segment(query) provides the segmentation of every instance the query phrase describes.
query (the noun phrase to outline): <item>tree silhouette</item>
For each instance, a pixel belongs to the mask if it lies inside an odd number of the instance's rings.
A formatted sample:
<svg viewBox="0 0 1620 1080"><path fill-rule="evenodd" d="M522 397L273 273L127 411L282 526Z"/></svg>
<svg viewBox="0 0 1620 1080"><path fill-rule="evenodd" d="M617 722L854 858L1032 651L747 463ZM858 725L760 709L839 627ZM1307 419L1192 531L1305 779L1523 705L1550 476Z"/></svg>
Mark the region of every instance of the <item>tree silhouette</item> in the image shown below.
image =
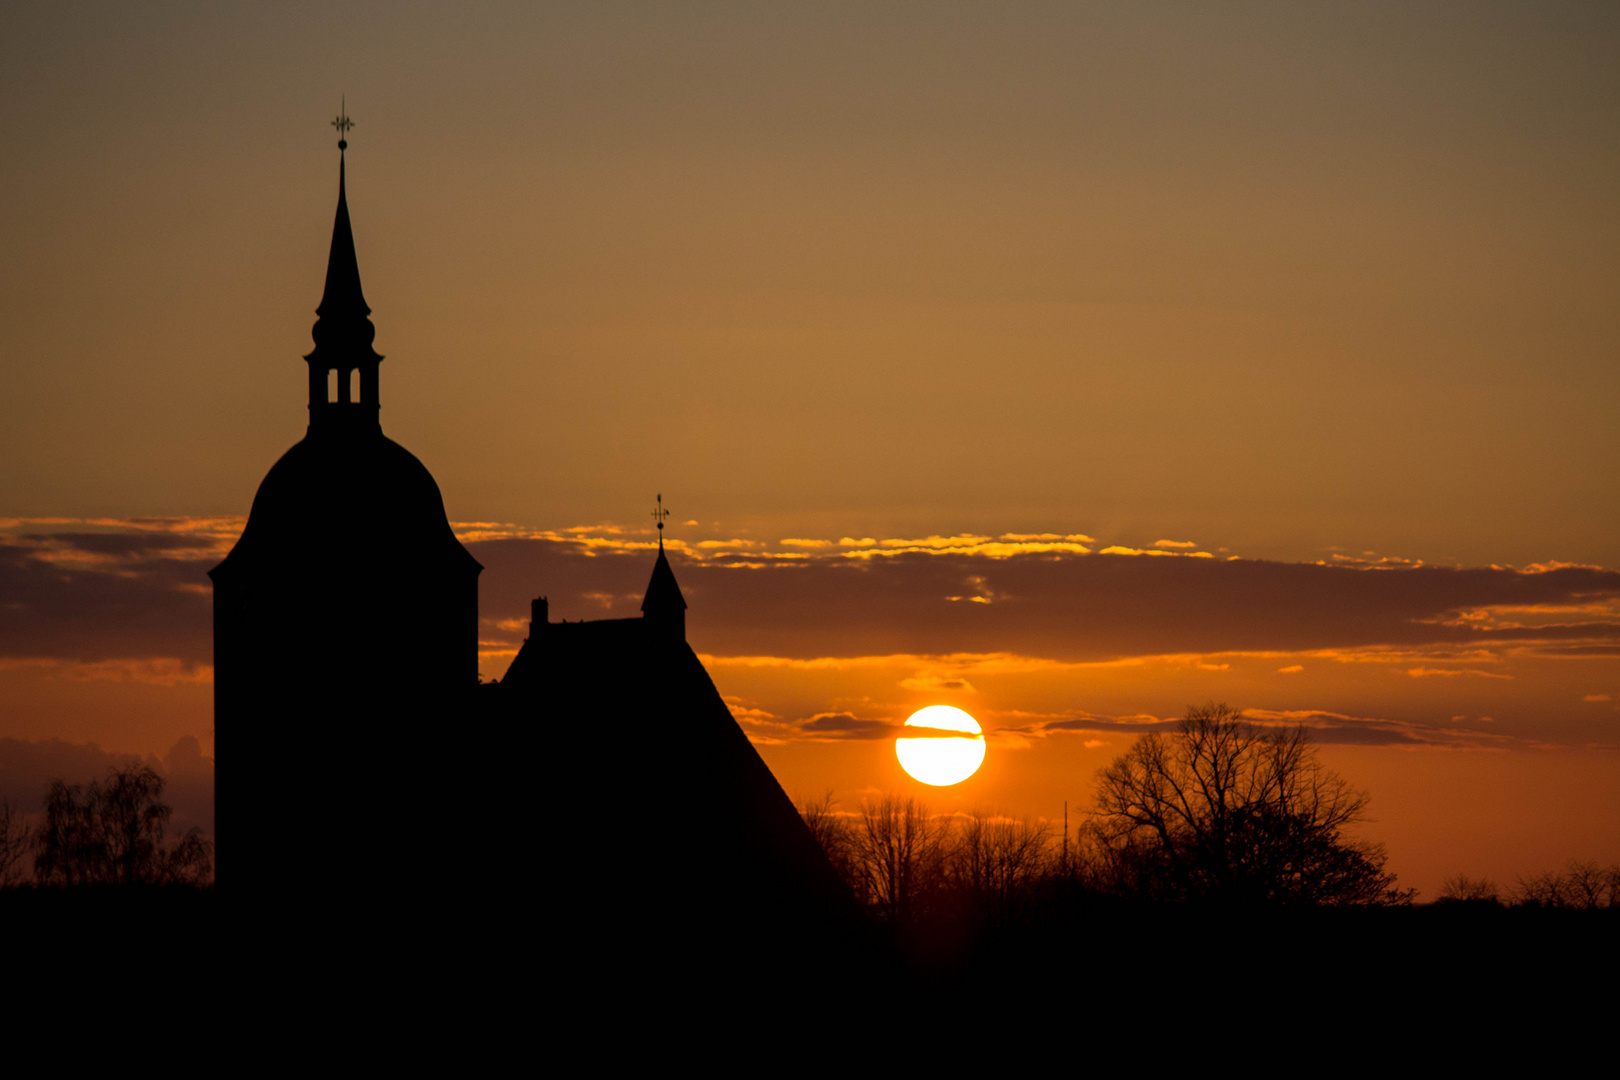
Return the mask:
<svg viewBox="0 0 1620 1080"><path fill-rule="evenodd" d="M33 834L22 814L14 810L8 801L0 800L0 889L14 885L20 862L33 847Z"/></svg>
<svg viewBox="0 0 1620 1080"><path fill-rule="evenodd" d="M1547 872L1519 879L1516 897L1519 904L1530 907L1559 909L1590 910L1620 906L1620 864L1605 867L1593 862L1571 861L1563 871Z"/></svg>
<svg viewBox="0 0 1620 1080"><path fill-rule="evenodd" d="M833 865L873 916L891 925L912 927L950 923L997 931L1025 920L1059 866L1053 832L1046 823L1015 819L982 811L936 816L921 802L891 794L863 803L858 814L836 814L830 792L819 799L800 802L800 814Z"/></svg>
<svg viewBox="0 0 1620 1080"><path fill-rule="evenodd" d="M105 779L83 787L53 780L46 794L44 820L36 835L35 878L42 884L55 886L205 884L212 874L212 845L194 828L170 845L165 834L173 809L161 801L164 779L147 765L114 768Z"/></svg>
<svg viewBox="0 0 1620 1080"><path fill-rule="evenodd" d="M1146 734L1099 775L1096 815L1090 825L1098 854L1107 862L1115 889L1157 900L1208 900L1294 904L1372 904L1410 901L1412 893L1396 890L1394 877L1384 872L1385 855L1380 847L1345 840L1341 830L1363 818L1368 797L1319 763L1302 725L1268 730L1242 720L1240 712L1222 703L1191 708L1173 735Z"/></svg>
<svg viewBox="0 0 1620 1080"><path fill-rule="evenodd" d="M1050 828L1044 823L1016 820L983 812L971 812L957 824L944 868L953 891L972 908L974 915L987 926L1000 927L1019 922L1043 878L1056 869Z"/></svg>
<svg viewBox="0 0 1620 1080"><path fill-rule="evenodd" d="M862 804L859 819L852 831L853 864L859 883L857 894L875 906L880 916L891 924L909 921L923 896L937 883L944 849L944 828L925 805L913 799L903 799L891 794Z"/></svg>
<svg viewBox="0 0 1620 1080"><path fill-rule="evenodd" d="M1491 905L1499 905L1501 901L1501 891L1495 881L1483 878L1473 878L1463 874L1453 874L1444 881L1440 892L1436 899L1437 903L1457 903Z"/></svg>
<svg viewBox="0 0 1620 1080"><path fill-rule="evenodd" d="M800 814L811 834L827 856L834 869L844 881L859 893L861 875L856 866L857 857L853 833L845 820L833 810L834 802L830 789L818 799L801 801L798 806Z"/></svg>

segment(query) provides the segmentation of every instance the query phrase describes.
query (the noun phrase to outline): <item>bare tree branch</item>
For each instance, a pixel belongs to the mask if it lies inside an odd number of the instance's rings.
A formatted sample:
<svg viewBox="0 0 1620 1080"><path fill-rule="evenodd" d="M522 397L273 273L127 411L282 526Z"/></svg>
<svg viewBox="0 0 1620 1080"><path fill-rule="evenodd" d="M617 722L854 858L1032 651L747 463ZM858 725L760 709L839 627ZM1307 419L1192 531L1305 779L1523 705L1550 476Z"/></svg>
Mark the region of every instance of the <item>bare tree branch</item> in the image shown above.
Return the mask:
<svg viewBox="0 0 1620 1080"><path fill-rule="evenodd" d="M1240 711L1220 703L1190 709L1175 735L1145 734L1126 753L1099 773L1095 815L1088 830L1089 842L1112 867L1107 874L1120 886L1168 900L1206 899L1297 904L1355 904L1407 902L1413 894L1395 889L1394 877L1384 872L1385 855L1379 846L1355 843L1342 837L1342 829L1362 819L1368 798L1319 762L1302 726L1266 730L1242 719Z"/></svg>

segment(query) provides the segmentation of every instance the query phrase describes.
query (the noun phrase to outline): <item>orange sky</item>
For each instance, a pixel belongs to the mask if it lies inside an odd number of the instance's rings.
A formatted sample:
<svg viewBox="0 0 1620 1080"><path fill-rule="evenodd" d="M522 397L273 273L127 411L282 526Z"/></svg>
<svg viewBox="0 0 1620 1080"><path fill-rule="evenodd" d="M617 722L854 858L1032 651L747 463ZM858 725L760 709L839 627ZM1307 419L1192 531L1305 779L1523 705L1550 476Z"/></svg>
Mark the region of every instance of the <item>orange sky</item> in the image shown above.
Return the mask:
<svg viewBox="0 0 1620 1080"><path fill-rule="evenodd" d="M1328 756L1368 789L1398 872L1426 889L1445 872L1529 873L1572 857L1618 859L1616 587L1608 571L1476 568L1620 567L1620 306L1620 76L1615 12L1593 5L1379 5L938 5L464 5L448 10L294 4L244 13L200 6L12 5L0 18L0 417L0 737L162 755L189 734L211 754L206 578L269 464L302 433L304 366L336 191L329 118L343 92L355 117L348 176L361 269L378 328L385 429L432 468L457 519L486 572L486 675L498 674L529 595L550 591L558 618L614 610L645 584L639 555L617 555L660 489L674 508L694 644L791 792L860 791L903 782L875 729L934 699L964 705L993 732L984 775L940 798L1052 815L1141 724L1211 697L1317 725Z"/></svg>

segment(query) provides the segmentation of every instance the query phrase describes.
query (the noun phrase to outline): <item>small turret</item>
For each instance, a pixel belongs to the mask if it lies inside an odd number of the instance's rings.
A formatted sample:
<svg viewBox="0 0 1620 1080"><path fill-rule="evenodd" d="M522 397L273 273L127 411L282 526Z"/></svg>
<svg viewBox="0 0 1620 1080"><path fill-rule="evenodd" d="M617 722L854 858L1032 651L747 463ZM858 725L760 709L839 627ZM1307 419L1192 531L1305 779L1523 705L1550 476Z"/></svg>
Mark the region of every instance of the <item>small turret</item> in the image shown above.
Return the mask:
<svg viewBox="0 0 1620 1080"><path fill-rule="evenodd" d="M687 606L661 544L659 554L641 608L643 617L654 631L666 631L681 640L685 639L685 611Z"/></svg>
<svg viewBox="0 0 1620 1080"><path fill-rule="evenodd" d="M685 641L684 617L687 605L676 581L664 551L663 531L668 512L662 506L660 493L653 515L657 523L659 552L641 608L643 617L654 632L665 631L680 640Z"/></svg>

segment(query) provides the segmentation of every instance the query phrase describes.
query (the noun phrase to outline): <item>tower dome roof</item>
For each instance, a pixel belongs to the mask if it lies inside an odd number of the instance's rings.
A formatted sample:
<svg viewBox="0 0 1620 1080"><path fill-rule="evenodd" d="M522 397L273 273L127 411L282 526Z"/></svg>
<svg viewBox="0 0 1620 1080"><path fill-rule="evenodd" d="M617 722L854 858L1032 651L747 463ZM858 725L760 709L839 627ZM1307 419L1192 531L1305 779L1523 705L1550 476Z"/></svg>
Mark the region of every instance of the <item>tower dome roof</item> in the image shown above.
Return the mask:
<svg viewBox="0 0 1620 1080"><path fill-rule="evenodd" d="M463 560L471 568L479 565L453 535L437 483L424 465L406 449L376 431L310 436L290 448L269 471L254 497L247 528L220 570L229 573L242 563L319 561L340 567L348 560L370 563L440 562L448 558Z"/></svg>

